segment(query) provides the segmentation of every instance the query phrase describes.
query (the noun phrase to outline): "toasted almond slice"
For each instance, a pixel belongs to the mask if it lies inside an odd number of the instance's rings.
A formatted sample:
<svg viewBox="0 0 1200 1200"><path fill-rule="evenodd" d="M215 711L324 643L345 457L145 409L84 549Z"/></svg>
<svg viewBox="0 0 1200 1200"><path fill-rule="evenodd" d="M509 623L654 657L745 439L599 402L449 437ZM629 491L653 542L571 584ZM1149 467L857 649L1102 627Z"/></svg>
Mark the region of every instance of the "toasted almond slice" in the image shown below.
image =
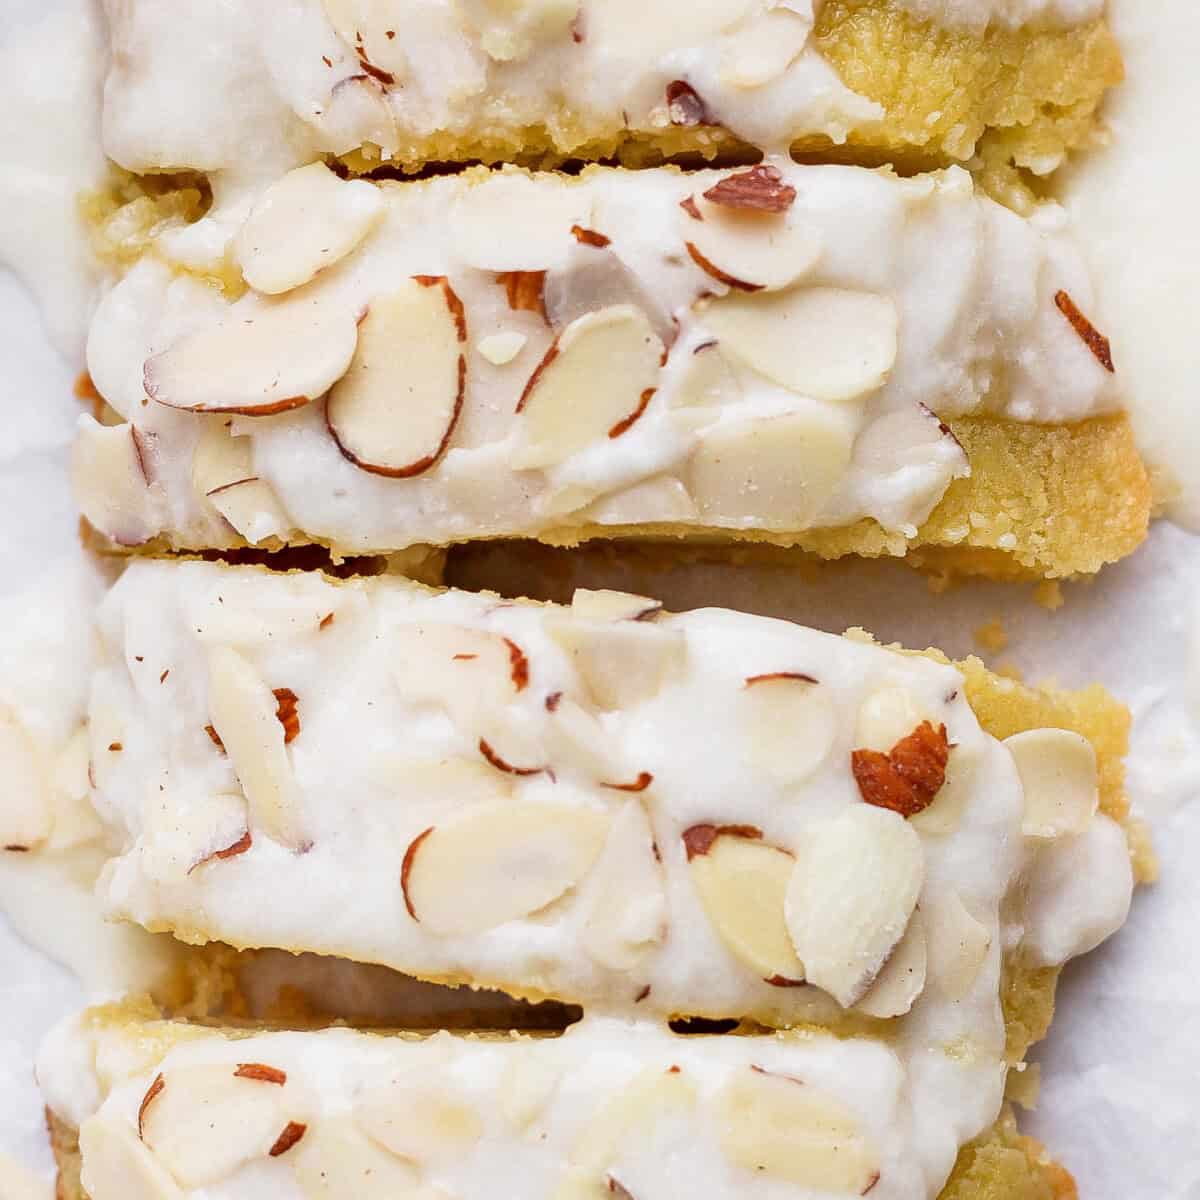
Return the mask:
<svg viewBox="0 0 1200 1200"><path fill-rule="evenodd" d="M253 546L273 537L284 541L294 526L270 485L260 478L252 476L229 483L208 493L206 497L240 536Z"/></svg>
<svg viewBox="0 0 1200 1200"><path fill-rule="evenodd" d="M928 806L908 819L921 836L943 836L955 832L959 827L973 792L982 756L979 752L958 744L947 762L944 783Z"/></svg>
<svg viewBox="0 0 1200 1200"><path fill-rule="evenodd" d="M991 949L992 937L987 927L969 912L957 891L949 890L931 902L925 914L928 936L929 977L933 984L952 1000L961 1000L971 991Z"/></svg>
<svg viewBox="0 0 1200 1200"><path fill-rule="evenodd" d="M214 417L203 421L203 428L193 452L191 477L194 490L201 496L207 497L211 493L229 485L255 476L253 461L253 443L250 437L234 436L230 430L231 418Z"/></svg>
<svg viewBox="0 0 1200 1200"><path fill-rule="evenodd" d="M53 803L46 767L40 750L16 714L0 707L0 771L4 780L0 793L0 851L28 851L37 848L50 836L53 823Z"/></svg>
<svg viewBox="0 0 1200 1200"><path fill-rule="evenodd" d="M865 1194L879 1174L879 1160L857 1117L839 1098L799 1080L753 1068L737 1073L717 1096L716 1107L720 1146L731 1161L748 1170L785 1180L816 1192L855 1195Z"/></svg>
<svg viewBox="0 0 1200 1200"><path fill-rule="evenodd" d="M871 1016L884 1019L900 1016L910 1011L914 1002L924 989L927 971L927 942L923 920L919 911L914 912L904 935L891 954L873 984L855 1006L856 1010Z"/></svg>
<svg viewBox="0 0 1200 1200"><path fill-rule="evenodd" d="M384 207L380 192L374 185L360 180L342 180L321 161L290 171L263 191L234 240L234 251L248 285L265 294L281 294L307 283L320 271L333 265L352 252L382 218Z"/></svg>
<svg viewBox="0 0 1200 1200"><path fill-rule="evenodd" d="M142 545L161 532L162 523L156 514L140 435L131 424L102 426L89 415L80 417L72 452L71 475L75 497L86 518L93 527L123 546Z"/></svg>
<svg viewBox="0 0 1200 1200"><path fill-rule="evenodd" d="M432 933L445 937L476 934L539 911L578 883L592 867L603 846L610 820L602 813L584 808L516 802L481 805L448 823L434 827L415 839L406 850L401 879L406 904L412 917Z"/></svg>
<svg viewBox="0 0 1200 1200"><path fill-rule="evenodd" d="M785 388L818 400L853 401L881 387L896 360L898 317L893 299L873 293L825 287L813 287L752 295L732 293L719 299L702 302L698 309L704 326L718 339L724 351Z"/></svg>
<svg viewBox="0 0 1200 1200"><path fill-rule="evenodd" d="M731 87L746 89L761 87L782 75L804 48L813 25L811 11L805 14L780 6L744 23L728 40L722 58L720 74L721 81Z"/></svg>
<svg viewBox="0 0 1200 1200"><path fill-rule="evenodd" d="M331 1116L313 1123L300 1144L290 1155L295 1179L307 1200L396 1200L409 1197L418 1180L418 1172L412 1164L381 1148L358 1129L351 1116Z"/></svg>
<svg viewBox="0 0 1200 1200"><path fill-rule="evenodd" d="M190 411L265 416L297 408L324 394L349 368L359 336L356 315L329 302L302 295L263 303L253 309L240 304L218 323L184 336L168 349L145 360L144 383L147 396L165 406Z"/></svg>
<svg viewBox="0 0 1200 1200"><path fill-rule="evenodd" d="M571 605L572 611L583 619L598 620L643 620L663 610L661 601L637 595L606 589L595 590L579 588L573 594Z"/></svg>
<svg viewBox="0 0 1200 1200"><path fill-rule="evenodd" d="M81 1183L91 1200L184 1200L184 1194L167 1170L138 1138L129 1124L108 1115L96 1114L84 1121L80 1129L79 1144L82 1169Z"/></svg>
<svg viewBox="0 0 1200 1200"><path fill-rule="evenodd" d="M849 464L853 440L853 426L839 413L828 406L815 405L788 415L723 422L706 431L692 457L686 482L702 519L715 524L752 525L791 530L803 529L815 521L844 477Z"/></svg>
<svg viewBox="0 0 1200 1200"><path fill-rule="evenodd" d="M568 37L579 10L579 0L482 0L457 0L456 11L468 30L477 35L484 50L492 58L502 63L525 58L541 45Z"/></svg>
<svg viewBox="0 0 1200 1200"><path fill-rule="evenodd" d="M648 523L683 523L695 521L697 515L696 508L683 483L673 476L659 475L612 493L588 506L578 514L579 520L606 526L641 525Z"/></svg>
<svg viewBox="0 0 1200 1200"><path fill-rule="evenodd" d="M406 803L448 797L467 802L504 801L511 797L512 781L504 777L485 762L467 758L417 759L399 753L380 755L371 759L368 776L381 786L389 788Z"/></svg>
<svg viewBox="0 0 1200 1200"><path fill-rule="evenodd" d="M406 281L396 292L374 301L359 333L358 349L349 370L331 392L327 406L327 425L343 455L361 469L395 479L416 476L432 468L448 447L462 408L466 379L466 325L460 300L443 277L422 277Z"/></svg>
<svg viewBox="0 0 1200 1200"><path fill-rule="evenodd" d="M729 950L764 980L782 983L802 982L805 977L804 966L795 953L784 919L785 897L795 864L793 855L744 833L717 827L712 838L688 839L687 831L683 836L688 849L689 874L712 924Z"/></svg>
<svg viewBox="0 0 1200 1200"><path fill-rule="evenodd" d="M219 646L211 649L208 657L209 711L211 722L232 763L248 803L252 826L275 840L297 849L303 844L298 809L300 799L285 744L285 730L277 718L277 698L247 659L233 649Z"/></svg>
<svg viewBox="0 0 1200 1200"><path fill-rule="evenodd" d="M355 1105L354 1117L359 1127L374 1141L400 1158L419 1164L446 1158L463 1152L481 1138L484 1126L481 1117L464 1099L428 1080L392 1079L366 1092Z"/></svg>
<svg viewBox="0 0 1200 1200"><path fill-rule="evenodd" d="M141 849L140 862L149 877L157 882L177 884L199 868L235 857L249 849L253 840L248 830L247 803L243 795L222 792L185 804L176 803L169 793L160 794L158 803L147 805Z"/></svg>
<svg viewBox="0 0 1200 1200"><path fill-rule="evenodd" d="M862 998L905 933L924 879L923 851L919 837L897 813L858 803L836 816L809 826L797 850L797 861L786 895L785 919L796 952L806 966L807 979L828 992L846 1009Z"/></svg>
<svg viewBox="0 0 1200 1200"><path fill-rule="evenodd" d="M678 343L672 350L669 364L672 370L668 402L672 408L687 409L709 409L716 410L738 402L744 397L744 389L716 341L712 340L694 346L681 348Z"/></svg>
<svg viewBox="0 0 1200 1200"><path fill-rule="evenodd" d="M721 283L744 292L772 291L792 287L811 270L821 252L820 234L799 216L788 212L773 216L750 209L738 209L715 203L702 197L693 197L696 212L701 216L698 220L685 210L680 210L680 226L689 254L699 267Z"/></svg>
<svg viewBox="0 0 1200 1200"><path fill-rule="evenodd" d="M816 771L826 759L833 745L836 732L836 715L829 689L803 673L779 672L751 677L745 681L741 703L743 730L748 757L756 765L764 767L777 777L791 781L803 780Z"/></svg>
<svg viewBox="0 0 1200 1200"><path fill-rule="evenodd" d="M239 1077L228 1063L181 1066L163 1073L163 1085L143 1110L141 1121L142 1139L184 1188L198 1188L218 1183L246 1162L267 1155L287 1121L285 1089L251 1078Z"/></svg>
<svg viewBox="0 0 1200 1200"><path fill-rule="evenodd" d="M1013 756L1021 780L1024 796L1023 833L1030 838L1051 839L1064 834L1079 833L1087 828L1098 808L1098 783L1096 754L1091 742L1080 734L1068 730L1045 728L1022 732L1005 739L1004 744Z"/></svg>
<svg viewBox="0 0 1200 1200"><path fill-rule="evenodd" d="M682 632L653 623L628 621L618 622L585 621L570 615L553 614L546 622L547 632L568 654L592 700L599 708L612 711L624 709L653 697L682 668L686 652L686 640Z"/></svg>
<svg viewBox="0 0 1200 1200"><path fill-rule="evenodd" d="M386 85L403 81L407 74L408 64L405 39L398 36L397 14L386 5L380 5L371 0L320 0L327 19L338 36L358 57L363 67L373 78Z"/></svg>
<svg viewBox="0 0 1200 1200"><path fill-rule="evenodd" d="M617 971L631 971L662 941L665 932L666 902L662 868L655 850L653 834L642 802L637 798L629 800L614 819L607 841L586 886L590 892L580 899L588 913L579 939L584 950L595 963Z"/></svg>
<svg viewBox="0 0 1200 1200"><path fill-rule="evenodd" d="M505 1071L499 1091L501 1112L507 1122L517 1131L524 1131L545 1109L563 1077L563 1070L531 1055L523 1054L514 1057Z"/></svg>
<svg viewBox="0 0 1200 1200"><path fill-rule="evenodd" d="M522 417L523 443L513 456L513 465L521 470L549 467L596 443L621 436L640 417L657 385L664 347L642 312L628 305L617 305L577 318L562 332L530 379L517 407Z"/></svg>

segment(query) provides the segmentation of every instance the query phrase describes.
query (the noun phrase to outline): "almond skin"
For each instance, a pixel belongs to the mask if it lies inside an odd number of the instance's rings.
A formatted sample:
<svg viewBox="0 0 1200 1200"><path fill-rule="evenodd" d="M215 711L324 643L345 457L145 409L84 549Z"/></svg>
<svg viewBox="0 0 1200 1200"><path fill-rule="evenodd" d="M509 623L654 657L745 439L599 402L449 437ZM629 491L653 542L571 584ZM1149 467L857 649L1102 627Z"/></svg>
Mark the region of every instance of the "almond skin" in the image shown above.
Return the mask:
<svg viewBox="0 0 1200 1200"><path fill-rule="evenodd" d="M287 1080L287 1074L283 1070L259 1063L243 1063L238 1065L234 1073L235 1077L283 1086Z"/></svg>
<svg viewBox="0 0 1200 1200"><path fill-rule="evenodd" d="M853 749L851 756L852 771L863 798L867 803L893 811L906 818L917 815L931 804L945 781L945 772L950 750L944 723L935 730L931 722L925 720L909 734L896 743L888 754L868 749Z"/></svg>
<svg viewBox="0 0 1200 1200"><path fill-rule="evenodd" d="M605 248L611 244L611 239L603 234L576 224L572 226L571 232L579 243L597 248Z"/></svg>
<svg viewBox="0 0 1200 1200"><path fill-rule="evenodd" d="M285 1153L301 1140L307 1129L307 1125L299 1122L289 1121L280 1134L268 1152L269 1157L278 1157Z"/></svg>
<svg viewBox="0 0 1200 1200"><path fill-rule="evenodd" d="M1056 292L1054 299L1056 305L1103 368L1110 373L1115 373L1109 339L1100 333L1080 310L1066 291L1061 289Z"/></svg>
<svg viewBox="0 0 1200 1200"><path fill-rule="evenodd" d="M241 855L249 850L252 845L252 834L248 829L242 836L225 848L216 851L195 862L188 870L189 875L200 867L214 860L224 860Z"/></svg>
<svg viewBox="0 0 1200 1200"><path fill-rule="evenodd" d="M759 165L748 170L726 177L704 193L704 197L713 203L732 208L769 213L781 213L787 211L795 201L797 192L794 187L784 182L781 172L775 166Z"/></svg>
<svg viewBox="0 0 1200 1200"><path fill-rule="evenodd" d="M748 825L725 825L699 824L690 827L681 834L688 861L700 856L707 854L718 837L726 835L756 840L760 840L763 835L761 830L756 827Z"/></svg>
<svg viewBox="0 0 1200 1200"><path fill-rule="evenodd" d="M702 98L690 84L682 80L675 80L666 87L666 100L672 125L687 127L702 125L710 125L714 123Z"/></svg>
<svg viewBox="0 0 1200 1200"><path fill-rule="evenodd" d="M298 710L298 697L290 688L278 688L273 690L277 703L277 716L285 732L285 744L290 743L299 733L301 728Z"/></svg>
<svg viewBox="0 0 1200 1200"><path fill-rule="evenodd" d="M513 311L527 311L535 313L546 319L546 314L543 299L543 293L546 271L508 271L499 274L496 279L504 286L509 307Z"/></svg>
<svg viewBox="0 0 1200 1200"><path fill-rule="evenodd" d="M139 1138L143 1138L143 1127L145 1114L152 1101L161 1093L165 1086L165 1081L162 1074L158 1073L152 1081L139 1106L137 1122Z"/></svg>

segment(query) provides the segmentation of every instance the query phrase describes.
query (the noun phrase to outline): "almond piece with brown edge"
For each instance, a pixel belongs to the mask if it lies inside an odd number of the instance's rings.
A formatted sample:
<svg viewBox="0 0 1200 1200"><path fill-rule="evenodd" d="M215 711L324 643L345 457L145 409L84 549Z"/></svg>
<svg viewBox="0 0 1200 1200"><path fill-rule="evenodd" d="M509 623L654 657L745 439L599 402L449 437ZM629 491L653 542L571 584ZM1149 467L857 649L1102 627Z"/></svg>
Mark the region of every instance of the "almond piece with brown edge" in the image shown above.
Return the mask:
<svg viewBox="0 0 1200 1200"><path fill-rule="evenodd" d="M378 187L362 180L342 180L321 161L289 171L264 191L234 239L234 251L247 283L261 293L275 295L297 288L353 251L383 216L384 204Z"/></svg>
<svg viewBox="0 0 1200 1200"><path fill-rule="evenodd" d="M746 678L740 703L744 744L748 760L779 778L794 782L809 777L825 762L833 745L836 733L836 715L829 689L810 676L800 672L780 671Z"/></svg>
<svg viewBox="0 0 1200 1200"><path fill-rule="evenodd" d="M408 64L405 39L398 36L397 18L387 5L380 5L371 0L320 0L326 18L339 38L357 55L362 66L373 78L386 85L402 82L407 74Z"/></svg>
<svg viewBox="0 0 1200 1200"><path fill-rule="evenodd" d="M1004 744L1013 756L1022 785L1024 800L1022 831L1025 836L1040 839L1052 839L1062 835L1081 833L1086 830L1098 808L1098 778L1096 752L1090 741L1076 732L1060 729L1044 728L1021 732L1005 739Z"/></svg>
<svg viewBox="0 0 1200 1200"><path fill-rule="evenodd" d="M682 834L688 860L690 877L711 923L728 949L762 979L782 984L803 982L805 968L795 952L784 919L784 900L795 864L793 855L762 841L759 830L740 826L693 826Z"/></svg>
<svg viewBox="0 0 1200 1200"><path fill-rule="evenodd" d="M401 1158L414 1163L422 1164L460 1154L482 1138L484 1126L479 1114L464 1098L430 1080L397 1078L375 1086L360 1096L354 1106L354 1118L358 1126L372 1141Z"/></svg>
<svg viewBox="0 0 1200 1200"><path fill-rule="evenodd" d="M378 1145L359 1129L350 1115L330 1115L313 1124L290 1157L296 1181L307 1200L397 1200L410 1195L418 1180L418 1172L414 1165Z"/></svg>
<svg viewBox="0 0 1200 1200"><path fill-rule="evenodd" d="M606 589L593 589L577 588L573 594L571 602L571 611L583 619L600 620L648 620L663 609L661 601L633 594Z"/></svg>
<svg viewBox="0 0 1200 1200"><path fill-rule="evenodd" d="M121 546L142 545L156 536L162 528L151 489L139 435L132 424L102 426L90 416L82 415L79 421L71 453L71 475L73 492L84 516L92 526Z"/></svg>
<svg viewBox="0 0 1200 1200"><path fill-rule="evenodd" d="M927 973L927 939L921 913L917 909L910 920L907 930L889 957L872 985L855 1006L855 1010L877 1018L886 1019L900 1016L910 1011L916 999L924 989Z"/></svg>
<svg viewBox="0 0 1200 1200"><path fill-rule="evenodd" d="M921 812L934 801L945 780L950 748L944 723L936 728L926 719L885 753L871 749L854 749L851 754L852 771L862 797L870 805L893 811L904 817L911 817Z"/></svg>
<svg viewBox="0 0 1200 1200"><path fill-rule="evenodd" d="M701 302L695 307L701 324L718 339L725 354L740 361L785 388L812 399L836 402L855 400L878 389L885 382L897 356L898 314L892 298L870 292L826 287L803 287L780 292L765 292L754 295L735 293Z"/></svg>
<svg viewBox="0 0 1200 1200"><path fill-rule="evenodd" d="M253 1076L240 1075L227 1063L181 1066L164 1072L161 1085L144 1106L141 1117L142 1140L184 1188L199 1188L217 1184L253 1158L266 1157L289 1119L285 1087Z"/></svg>
<svg viewBox="0 0 1200 1200"><path fill-rule="evenodd" d="M691 458L685 483L695 502L701 520L713 525L775 529L793 531L811 526L843 480L849 466L853 443L853 422L829 406L813 404L788 414L724 421L705 431Z"/></svg>
<svg viewBox="0 0 1200 1200"><path fill-rule="evenodd" d="M444 277L421 277L405 281L394 293L374 300L359 332L358 348L349 369L328 397L326 416L328 427L343 455L362 470L392 478L408 478L422 474L436 464L449 444L462 409L466 379L466 324L461 302Z"/></svg>
<svg viewBox="0 0 1200 1200"><path fill-rule="evenodd" d="M271 538L285 540L294 526L270 485L257 476L250 476L221 486L206 494L206 498L236 532L251 545L257 545Z"/></svg>
<svg viewBox="0 0 1200 1200"><path fill-rule="evenodd" d="M746 1170L783 1180L821 1194L860 1195L868 1191L878 1176L880 1162L857 1116L843 1101L822 1089L798 1079L753 1067L737 1073L721 1090L716 1099L716 1116L720 1146L728 1158Z"/></svg>
<svg viewBox="0 0 1200 1200"><path fill-rule="evenodd" d="M285 743L286 730L278 717L278 699L244 655L228 647L218 646L209 650L208 669L209 713L212 725L230 759L249 806L252 830L260 830L276 841L298 850L305 842L300 832L299 795Z"/></svg>
<svg viewBox="0 0 1200 1200"><path fill-rule="evenodd" d="M527 916L547 906L581 881L601 853L610 819L598 810L558 805L513 802L479 805L456 819L423 832L408 846L401 868L401 883L407 909L416 922L433 934L447 937L472 935Z"/></svg>
<svg viewBox="0 0 1200 1200"><path fill-rule="evenodd" d="M183 336L168 349L145 360L144 384L147 397L165 406L188 411L266 416L301 407L327 392L349 369L359 337L357 313L326 299L300 294L251 306L242 301L220 322Z"/></svg>
<svg viewBox="0 0 1200 1200"><path fill-rule="evenodd" d="M539 469L553 466L585 448L622 435L640 417L658 383L664 347L644 314L630 305L617 305L574 319L559 336L532 375L519 402L520 440L512 461L516 469Z"/></svg>
<svg viewBox="0 0 1200 1200"><path fill-rule="evenodd" d="M115 1116L96 1114L85 1120L80 1128L79 1147L82 1164L81 1185L93 1200L184 1200L184 1193L166 1168L137 1137L127 1122Z"/></svg>
<svg viewBox="0 0 1200 1200"><path fill-rule="evenodd" d="M924 856L920 838L901 817L884 809L858 804L806 828L796 848L796 864L787 888L784 916L794 949L806 968L806 978L832 995L844 1009L862 1000L906 931L924 880Z"/></svg>

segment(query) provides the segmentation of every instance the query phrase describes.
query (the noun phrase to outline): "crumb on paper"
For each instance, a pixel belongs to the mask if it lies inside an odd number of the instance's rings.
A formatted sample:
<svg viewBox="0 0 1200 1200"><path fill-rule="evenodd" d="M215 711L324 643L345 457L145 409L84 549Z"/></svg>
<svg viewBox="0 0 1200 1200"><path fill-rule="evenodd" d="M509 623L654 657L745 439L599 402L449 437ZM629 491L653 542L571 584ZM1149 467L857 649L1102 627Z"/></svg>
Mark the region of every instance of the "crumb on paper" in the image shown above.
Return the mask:
<svg viewBox="0 0 1200 1200"><path fill-rule="evenodd" d="M999 617L995 617L976 628L973 633L974 642L982 649L990 653L999 653L1005 650L1009 643L1009 638L1002 621Z"/></svg>
<svg viewBox="0 0 1200 1200"><path fill-rule="evenodd" d="M1059 579L1046 579L1038 583L1034 589L1033 594L1034 602L1047 611L1053 612L1065 605L1065 597Z"/></svg>

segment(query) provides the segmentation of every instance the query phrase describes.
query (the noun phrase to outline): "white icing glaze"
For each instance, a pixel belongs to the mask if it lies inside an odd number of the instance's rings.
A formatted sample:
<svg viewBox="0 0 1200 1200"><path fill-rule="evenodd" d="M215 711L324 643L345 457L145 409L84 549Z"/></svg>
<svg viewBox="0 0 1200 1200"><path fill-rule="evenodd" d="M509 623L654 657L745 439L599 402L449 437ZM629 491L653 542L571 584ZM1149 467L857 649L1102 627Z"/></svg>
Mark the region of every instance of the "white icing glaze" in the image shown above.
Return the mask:
<svg viewBox="0 0 1200 1200"><path fill-rule="evenodd" d="M1060 210L1048 205L1027 221L973 192L969 176L958 168L911 181L853 167L800 167L780 161L779 170L798 196L787 216L744 218L806 231L817 253L792 292L759 293L749 303L806 295L805 288L837 288L894 302L900 328L895 360L882 386L850 399L821 399L817 379L806 375L786 389L716 348L712 324L743 292L692 307L699 296L730 291L689 258L684 242L698 225L678 205L731 173L588 169L581 179L479 171L415 184L382 185L387 214L361 246L296 294L344 312L362 312L409 275L445 275L466 308L466 403L443 458L416 478L390 479L367 473L343 457L327 430L323 402L277 416L233 418L233 432L250 440L254 473L270 484L283 513L246 528L253 539L295 528L351 552L537 531L570 525L672 523L782 530L851 523L864 515L911 537L965 463L960 450L919 407L922 403L943 417L983 411L1018 420L1061 423L1117 408L1115 385L1053 303L1061 287L1087 312L1091 287ZM141 363L192 331L211 327L231 310L215 291L187 275L172 274L159 260L214 271L250 207L250 193L229 192L200 224L172 232L107 295L94 322L89 348L90 373L109 403L148 436L151 488L142 492L141 532L162 531L183 545L227 544L230 527L192 485L192 452L206 419L146 401ZM546 304L565 294L566 315L625 300L640 304L671 349L656 393L629 432L603 438L547 469L515 470L524 436L517 402L555 333L535 312L510 310L497 271L546 271ZM771 512L764 501L752 515L696 508L682 491L707 440L766 417L799 417L834 428L851 461L822 485L806 475ZM681 390L700 352L723 354L730 391L706 407L681 407ZM511 332L526 338L515 358L499 365L478 350L488 339ZM249 293L231 308L243 320L279 304ZM101 513L85 494L84 509L107 532L122 539L121 520ZM605 249L579 243L570 231L575 224L612 239ZM398 398L404 387L403 362L392 360ZM854 336L843 333L847 362L857 353ZM663 501L672 487L683 499Z"/></svg>
<svg viewBox="0 0 1200 1200"><path fill-rule="evenodd" d="M554 1039L458 1039L444 1033L423 1040L371 1037L346 1030L267 1034L232 1043L212 1034L178 1043L163 1056L152 1038L138 1044L138 1033L154 1034L154 1026L91 1028L85 1016L47 1040L37 1072L49 1105L71 1123L85 1124L90 1114L136 1129L140 1103L157 1072L171 1088L172 1072L200 1064L263 1063L287 1072L283 1103L288 1119L307 1123L305 1137L318 1135L322 1120L349 1116L369 1088L393 1080L416 1097L452 1097L479 1116L480 1139L421 1167L422 1182L445 1189L451 1197L525 1197L542 1200L557 1196L572 1162L608 1104L631 1101L639 1082L677 1066L681 1087L695 1090L695 1107L646 1111L599 1153L584 1176L599 1196L609 1175L636 1197L669 1194L672 1189L717 1200L739 1196L802 1200L817 1193L768 1171L747 1171L723 1154L716 1098L724 1085L764 1071L802 1081L812 1091L835 1099L853 1114L878 1160L879 1179L871 1194L893 1200L933 1197L941 1189L961 1141L987 1124L999 1098L998 1079L972 1098L929 1092L908 1074L895 1052L880 1041L802 1033L771 1036L680 1036L644 1023L590 1017ZM294 1150L274 1160L255 1159L207 1190L184 1193L234 1200L299 1200ZM525 1129L504 1115L518 1069L546 1079L544 1105L535 1104ZM113 1196L91 1183L94 1200L113 1200Z"/></svg>

